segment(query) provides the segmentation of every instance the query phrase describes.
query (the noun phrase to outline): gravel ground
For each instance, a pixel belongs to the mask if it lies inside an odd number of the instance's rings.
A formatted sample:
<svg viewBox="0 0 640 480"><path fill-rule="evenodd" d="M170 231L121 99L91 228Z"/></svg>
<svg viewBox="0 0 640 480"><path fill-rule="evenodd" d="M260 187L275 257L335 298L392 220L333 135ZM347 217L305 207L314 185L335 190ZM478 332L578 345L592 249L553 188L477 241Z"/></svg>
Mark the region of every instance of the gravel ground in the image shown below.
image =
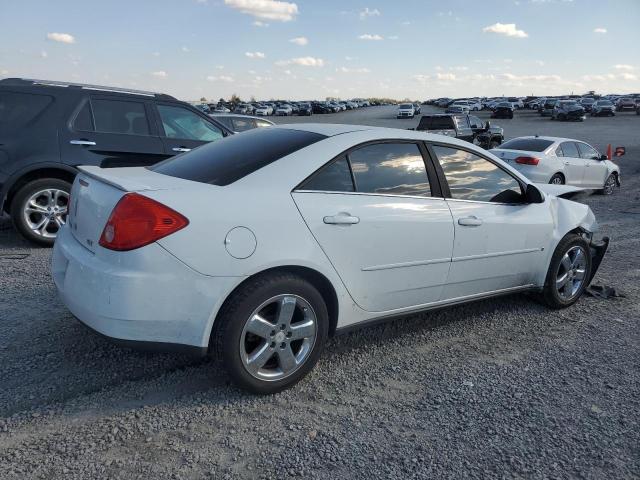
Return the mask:
<svg viewBox="0 0 640 480"><path fill-rule="evenodd" d="M577 137L602 148L608 143L627 146L627 154L621 161L624 185L613 197L587 196L581 200L590 205L613 244L594 282L614 286L627 297L605 300L586 297L569 309L551 312L526 296L513 296L410 317L332 339L315 370L295 388L270 397L255 397L232 387L216 362L169 355L138 353L113 346L76 323L57 298L49 273L50 250L33 248L20 239L7 221L0 220L0 479L49 478L387 478L640 478L640 337L638 326L640 315L640 117L631 114L577 124L555 123L526 111L512 120L499 120L508 137L535 133ZM315 121L362 123L406 127L416 125L417 120L395 120L393 107L382 107L311 118Z"/></svg>

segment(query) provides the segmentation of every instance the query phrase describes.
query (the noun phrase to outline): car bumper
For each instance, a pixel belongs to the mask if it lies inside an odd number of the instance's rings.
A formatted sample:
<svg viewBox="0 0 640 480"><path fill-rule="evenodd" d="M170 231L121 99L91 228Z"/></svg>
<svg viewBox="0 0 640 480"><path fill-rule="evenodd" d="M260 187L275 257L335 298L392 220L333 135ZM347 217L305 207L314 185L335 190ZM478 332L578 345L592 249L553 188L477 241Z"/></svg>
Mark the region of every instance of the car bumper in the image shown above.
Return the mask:
<svg viewBox="0 0 640 480"><path fill-rule="evenodd" d="M62 301L74 316L89 328L117 343L149 350L184 351L200 354L206 353L209 343L209 336L215 313L237 281L237 277L215 277L203 275L190 268L157 244L153 244L128 252L113 252L102 249L93 254L74 238L67 227L61 229L55 243L52 258L52 275Z"/></svg>
<svg viewBox="0 0 640 480"><path fill-rule="evenodd" d="M599 241L595 241L591 238L590 244L590 248L592 260L591 265L592 263L591 270L589 281L587 285L591 283L591 281L595 275L601 263L608 248L610 239L608 237L604 237Z"/></svg>

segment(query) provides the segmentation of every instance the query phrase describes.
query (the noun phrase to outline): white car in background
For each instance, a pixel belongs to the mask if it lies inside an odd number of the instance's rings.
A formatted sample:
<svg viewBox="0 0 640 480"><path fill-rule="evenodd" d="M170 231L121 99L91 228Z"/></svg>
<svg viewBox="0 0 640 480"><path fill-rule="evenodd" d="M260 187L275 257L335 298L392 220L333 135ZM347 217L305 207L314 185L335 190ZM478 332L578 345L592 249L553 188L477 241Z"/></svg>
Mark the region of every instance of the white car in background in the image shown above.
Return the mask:
<svg viewBox="0 0 640 480"><path fill-rule="evenodd" d="M273 114L273 107L269 105L262 105L255 108L254 115L259 116L268 116Z"/></svg>
<svg viewBox="0 0 640 480"><path fill-rule="evenodd" d="M397 117L398 119L403 118L414 118L415 114L416 114L415 110L415 106L411 103L402 103L404 104L400 104L397 113Z"/></svg>
<svg viewBox="0 0 640 480"><path fill-rule="evenodd" d="M275 115L278 116L289 116L293 114L293 110L291 105L287 104L282 104L276 108Z"/></svg>
<svg viewBox="0 0 640 480"><path fill-rule="evenodd" d="M482 105L479 101L467 100L458 100L460 101L456 101L451 105L454 106L465 106L467 107L469 111L478 111L482 109Z"/></svg>
<svg viewBox="0 0 640 480"><path fill-rule="evenodd" d="M499 148L490 150L493 154L520 172L532 181L537 183L566 184L591 189L597 189L602 193L608 195L613 193L616 186L620 186L620 171L619 166L608 159L589 144L575 139L543 136L529 136L515 138L503 143Z"/></svg>
<svg viewBox="0 0 640 480"><path fill-rule="evenodd" d="M552 308L568 307L577 301L595 274L609 242L593 239L598 224L588 206L545 193L545 188L562 195L572 187L552 185L535 186L515 169L483 149L460 140L413 131L352 125L298 124L255 129L214 142L146 168L115 168L83 167L73 183L68 221L59 231L52 257L52 276L63 301L74 316L94 330L125 344L199 353L218 352L234 381L255 392L272 393L293 385L314 368L328 336L383 319L514 292L535 291Z"/></svg>

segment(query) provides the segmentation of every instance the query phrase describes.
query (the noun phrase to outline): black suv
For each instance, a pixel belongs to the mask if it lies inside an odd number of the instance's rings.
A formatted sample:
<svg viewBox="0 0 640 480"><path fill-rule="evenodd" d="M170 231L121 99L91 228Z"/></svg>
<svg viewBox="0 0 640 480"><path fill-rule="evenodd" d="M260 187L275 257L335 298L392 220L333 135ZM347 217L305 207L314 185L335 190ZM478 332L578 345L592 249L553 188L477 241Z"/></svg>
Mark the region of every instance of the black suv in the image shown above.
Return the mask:
<svg viewBox="0 0 640 480"><path fill-rule="evenodd" d="M416 130L442 134L470 142L480 146L486 149L495 148L501 144L504 140L504 132L502 127L496 126L491 126L490 122L483 123L477 116L465 114L434 114L422 116Z"/></svg>
<svg viewBox="0 0 640 480"><path fill-rule="evenodd" d="M196 108L169 95L107 87L56 82L9 78L0 81L0 215L3 211L10 214L17 229L27 239L45 246L53 245L58 229L66 222L69 191L79 165L92 165L104 167L145 166L231 134L230 130Z"/></svg>

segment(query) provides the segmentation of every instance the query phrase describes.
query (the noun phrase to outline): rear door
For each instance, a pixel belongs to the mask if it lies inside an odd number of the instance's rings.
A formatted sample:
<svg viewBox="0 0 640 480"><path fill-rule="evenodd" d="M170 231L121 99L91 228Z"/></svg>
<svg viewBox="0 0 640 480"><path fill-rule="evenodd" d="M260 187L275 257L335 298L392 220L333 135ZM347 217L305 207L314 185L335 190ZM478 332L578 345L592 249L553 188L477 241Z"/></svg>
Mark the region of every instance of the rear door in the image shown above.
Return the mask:
<svg viewBox="0 0 640 480"><path fill-rule="evenodd" d="M581 157L576 143L571 141L567 141L561 143L558 149L556 149L556 156L561 157L561 160L564 164L565 183L571 185L580 186L584 185L584 178L586 162Z"/></svg>
<svg viewBox="0 0 640 480"><path fill-rule="evenodd" d="M588 187L596 187L601 188L604 184L608 174L608 170L604 162L600 160L601 154L588 144L581 142L576 142L580 155L585 164L583 180L583 186Z"/></svg>
<svg viewBox="0 0 640 480"><path fill-rule="evenodd" d="M160 134L164 143L164 147L166 155L174 155L185 152L207 143L221 139L226 135L224 129L205 115L179 104L163 103L157 103L155 106L159 123Z"/></svg>
<svg viewBox="0 0 640 480"><path fill-rule="evenodd" d="M537 266L545 257L544 246L549 244L553 228L552 219L546 204L528 204L523 202L522 186L510 173L488 159L461 148L443 145L433 145L432 150L448 186L447 200L454 222L455 236L450 273L442 295L443 300L465 297L529 285L535 282L535 273L539 270Z"/></svg>
<svg viewBox="0 0 640 480"><path fill-rule="evenodd" d="M444 199L439 196L439 190L432 164L427 171L423 155L426 151L423 146L413 142L391 141L383 143L374 143L355 148L326 165L292 193L293 197L307 225L335 268L355 302L366 311L380 312L426 304L439 301L449 269L454 232L451 214Z"/></svg>
<svg viewBox="0 0 640 480"><path fill-rule="evenodd" d="M104 95L92 95L84 98L76 105L67 122L60 131L60 145L62 162L72 165L94 165L104 167L123 167L151 165L166 158L163 142L158 134L155 122L151 121L152 113L147 99L133 99Z"/></svg>

